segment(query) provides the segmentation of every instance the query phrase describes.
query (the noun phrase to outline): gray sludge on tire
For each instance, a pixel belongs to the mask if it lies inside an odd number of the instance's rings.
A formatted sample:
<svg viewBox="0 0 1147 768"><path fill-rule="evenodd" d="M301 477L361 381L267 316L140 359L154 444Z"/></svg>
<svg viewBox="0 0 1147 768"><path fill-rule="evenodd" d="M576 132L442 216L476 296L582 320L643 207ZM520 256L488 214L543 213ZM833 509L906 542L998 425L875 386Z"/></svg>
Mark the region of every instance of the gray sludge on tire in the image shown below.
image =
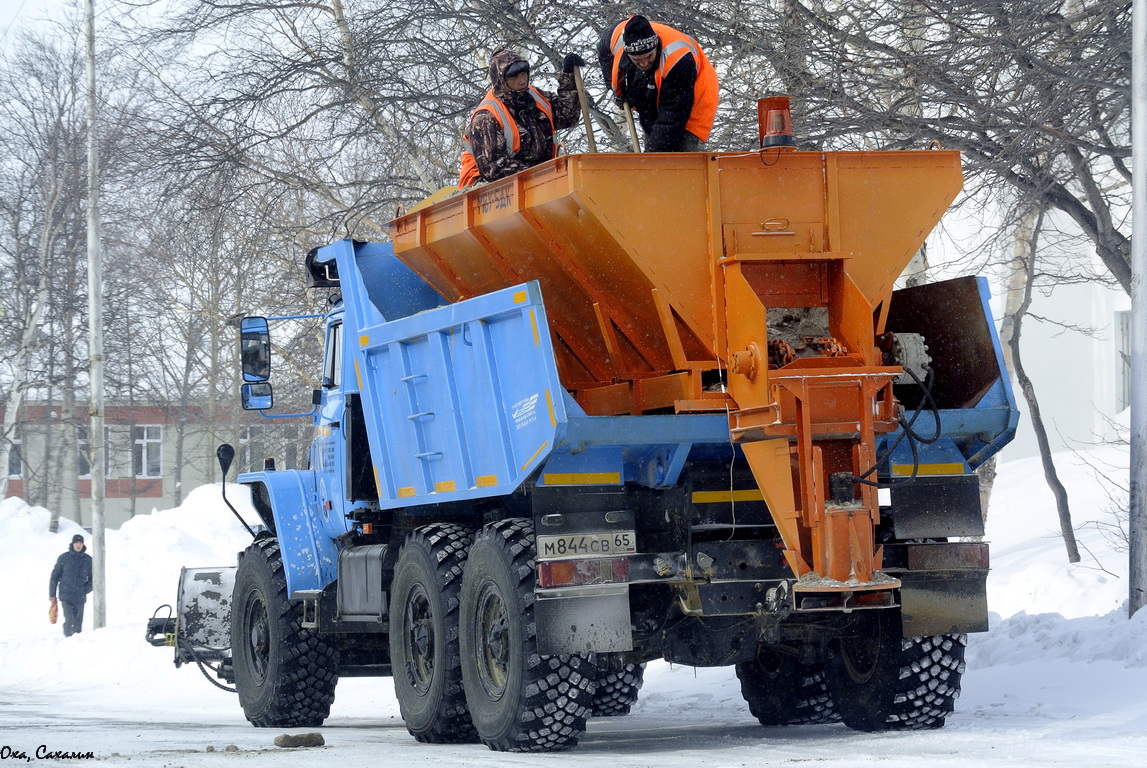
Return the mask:
<svg viewBox="0 0 1147 768"><path fill-rule="evenodd" d="M625 663L618 669L609 669L599 672L596 679L596 688L592 702L592 717L617 717L627 715L638 699L638 694L643 684L645 665Z"/></svg>
<svg viewBox="0 0 1147 768"><path fill-rule="evenodd" d="M943 726L960 693L967 637L963 633L902 638L900 634L900 620L898 611L880 611L878 615L862 618L867 631L827 644L824 659L830 691L844 723L855 730L871 731L936 729Z"/></svg>
<svg viewBox="0 0 1147 768"><path fill-rule="evenodd" d="M827 686L823 667L819 660L807 661L793 653L762 646L754 660L736 665L736 673L740 682L742 695L754 717L764 726L834 723L840 720Z"/></svg>
<svg viewBox="0 0 1147 768"><path fill-rule="evenodd" d="M495 751L524 752L551 751L573 747L584 731L593 696L597 669L592 659L581 655L544 656L538 653L534 617L534 549L532 521L524 519L507 519L486 526L477 536L470 552L463 581L460 625L464 688L471 716L482 742Z"/></svg>
<svg viewBox="0 0 1147 768"><path fill-rule="evenodd" d="M339 651L315 632L301 627L302 605L287 600L285 576L278 541L269 537L255 540L244 553L237 571L232 606L232 649L237 691L246 717L256 727L312 727L321 725L329 713L338 679Z"/></svg>
<svg viewBox="0 0 1147 768"><path fill-rule="evenodd" d="M428 743L454 743L477 742L477 735L467 708L463 689L458 641L459 596L464 565L473 536L471 531L455 524L436 523L424 526L410 533L396 563L391 591L390 646L393 680L402 715L408 730L417 741Z"/></svg>

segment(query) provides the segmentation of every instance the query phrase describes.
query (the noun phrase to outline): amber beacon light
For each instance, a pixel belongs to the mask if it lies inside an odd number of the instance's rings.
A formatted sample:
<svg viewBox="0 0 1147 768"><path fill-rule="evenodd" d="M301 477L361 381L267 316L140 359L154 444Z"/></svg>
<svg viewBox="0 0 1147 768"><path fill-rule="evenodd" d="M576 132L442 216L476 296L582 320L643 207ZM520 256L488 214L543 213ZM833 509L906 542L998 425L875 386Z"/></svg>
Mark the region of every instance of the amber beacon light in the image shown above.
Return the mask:
<svg viewBox="0 0 1147 768"><path fill-rule="evenodd" d="M795 147L795 141L792 134L792 128L789 98L784 96L774 96L758 99L758 117L760 148L785 147Z"/></svg>

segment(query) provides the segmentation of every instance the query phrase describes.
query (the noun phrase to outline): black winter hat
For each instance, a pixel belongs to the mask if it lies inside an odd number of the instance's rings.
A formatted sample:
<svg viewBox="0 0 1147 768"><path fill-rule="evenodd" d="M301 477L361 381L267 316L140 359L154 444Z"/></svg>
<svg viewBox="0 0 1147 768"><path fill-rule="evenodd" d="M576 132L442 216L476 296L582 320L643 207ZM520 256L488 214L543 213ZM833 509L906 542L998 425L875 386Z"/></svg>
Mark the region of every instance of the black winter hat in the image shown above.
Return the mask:
<svg viewBox="0 0 1147 768"><path fill-rule="evenodd" d="M647 18L641 15L634 15L625 26L623 33L623 38L626 54L639 55L656 49L659 43L659 38Z"/></svg>
<svg viewBox="0 0 1147 768"><path fill-rule="evenodd" d="M77 534L73 536L72 541L73 544L77 542L83 543L84 542L84 538L81 534Z"/></svg>

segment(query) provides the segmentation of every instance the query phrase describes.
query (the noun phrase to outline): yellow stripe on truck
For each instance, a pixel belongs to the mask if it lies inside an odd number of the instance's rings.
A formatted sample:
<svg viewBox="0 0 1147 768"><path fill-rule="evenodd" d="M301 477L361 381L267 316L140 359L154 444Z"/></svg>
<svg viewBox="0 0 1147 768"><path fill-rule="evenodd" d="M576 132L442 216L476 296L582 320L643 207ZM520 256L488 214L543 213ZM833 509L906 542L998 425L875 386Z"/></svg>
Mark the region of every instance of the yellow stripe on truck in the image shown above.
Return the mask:
<svg viewBox="0 0 1147 768"><path fill-rule="evenodd" d="M758 489L745 489L729 491L694 491L691 498L693 504L716 503L745 502L763 501L763 493Z"/></svg>
<svg viewBox="0 0 1147 768"><path fill-rule="evenodd" d="M621 480L620 473L603 472L605 473L547 473L543 475L545 485L587 485L620 484Z"/></svg>
<svg viewBox="0 0 1147 768"><path fill-rule="evenodd" d="M916 475L961 475L966 473L964 464L960 463L938 463L936 464L921 464L916 467ZM913 465L909 464L892 465L891 471L893 476L911 476L913 473Z"/></svg>

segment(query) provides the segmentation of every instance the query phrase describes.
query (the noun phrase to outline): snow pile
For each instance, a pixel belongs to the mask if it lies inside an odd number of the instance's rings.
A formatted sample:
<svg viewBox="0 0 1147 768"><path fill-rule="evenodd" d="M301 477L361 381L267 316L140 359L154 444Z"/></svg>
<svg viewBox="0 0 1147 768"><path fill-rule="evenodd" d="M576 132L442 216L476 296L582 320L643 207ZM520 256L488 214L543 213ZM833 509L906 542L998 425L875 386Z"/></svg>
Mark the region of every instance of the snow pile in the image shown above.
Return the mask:
<svg viewBox="0 0 1147 768"><path fill-rule="evenodd" d="M154 649L144 643L146 621L161 604L173 604L181 567L231 565L251 538L222 501L218 484L194 489L180 508L136 517L117 530L106 530L107 629L92 633L94 606L90 597L85 609L84 632L66 639L62 635L62 622L52 626L47 619L49 577L57 557L69 548L74 533L84 534L90 555L92 542L90 533L66 518L60 518L56 534L49 531L50 513L13 497L0 502L0 583L13 586L5 600L7 620L0 623L0 691L41 692L82 689L106 692L131 688L135 678L157 682L169 678L169 685L180 685L170 651ZM227 495L248 520L256 519L244 489L230 484ZM184 671L179 676L192 683L193 673Z"/></svg>
<svg viewBox="0 0 1147 768"><path fill-rule="evenodd" d="M192 491L180 508L139 516L125 523L119 530L106 530L107 626L143 626L140 617L151 612L160 604L172 602L182 566L213 566L234 564L237 553L251 541L248 533L221 500L219 485L206 485ZM69 548L74 533L84 534L89 554L92 550L91 534L70 520L60 517L56 534L49 531L50 513L41 507L33 507L14 497L0 502L0 571L4 583L21 585L7 606L20 620L0 622L0 641L16 637L42 637L61 633L59 627L48 626L46 618L49 577L56 558ZM257 520L244 487L229 485L228 497L248 521ZM89 599L84 622L85 631L92 627L93 600Z"/></svg>
<svg viewBox="0 0 1147 768"><path fill-rule="evenodd" d="M999 623L993 622L992 631L984 636L974 636L969 647L968 659L974 669L1003 664L1025 663L1037 659L1062 659L1077 663L1089 663L1099 661L1113 661L1132 667L1147 667L1147 611L1141 611L1129 620L1124 607L1105 615L1067 619L1058 614L1019 614Z"/></svg>
<svg viewBox="0 0 1147 768"><path fill-rule="evenodd" d="M992 569L988 581L992 632L971 637L968 654L969 669L1056 659L1080 663L1111 661L1133 667L1147 667L1147 612L1140 612L1132 621L1127 619L1128 565L1120 508L1125 506L1129 453L1126 446L1105 446L1085 452L1056 454L1056 469L1068 492L1081 562L1069 565L1061 536L1054 498L1046 485L1041 462L1035 457L1001 465L991 501L986 538L991 544Z"/></svg>
<svg viewBox="0 0 1147 768"><path fill-rule="evenodd" d="M1055 461L1058 474L1067 490L1082 562L1068 566L1053 495L1045 483L1041 462L1035 457L1001 465L991 500L986 537L991 543L991 573L989 577L989 608L1005 617L1020 613L1058 613L1068 618L1109 613L1120 608L1128 597L1126 541L1117 534L1126 521L1120 521L1118 507L1125 507L1129 459L1127 446L1105 446L1086 452L1056 454Z"/></svg>

